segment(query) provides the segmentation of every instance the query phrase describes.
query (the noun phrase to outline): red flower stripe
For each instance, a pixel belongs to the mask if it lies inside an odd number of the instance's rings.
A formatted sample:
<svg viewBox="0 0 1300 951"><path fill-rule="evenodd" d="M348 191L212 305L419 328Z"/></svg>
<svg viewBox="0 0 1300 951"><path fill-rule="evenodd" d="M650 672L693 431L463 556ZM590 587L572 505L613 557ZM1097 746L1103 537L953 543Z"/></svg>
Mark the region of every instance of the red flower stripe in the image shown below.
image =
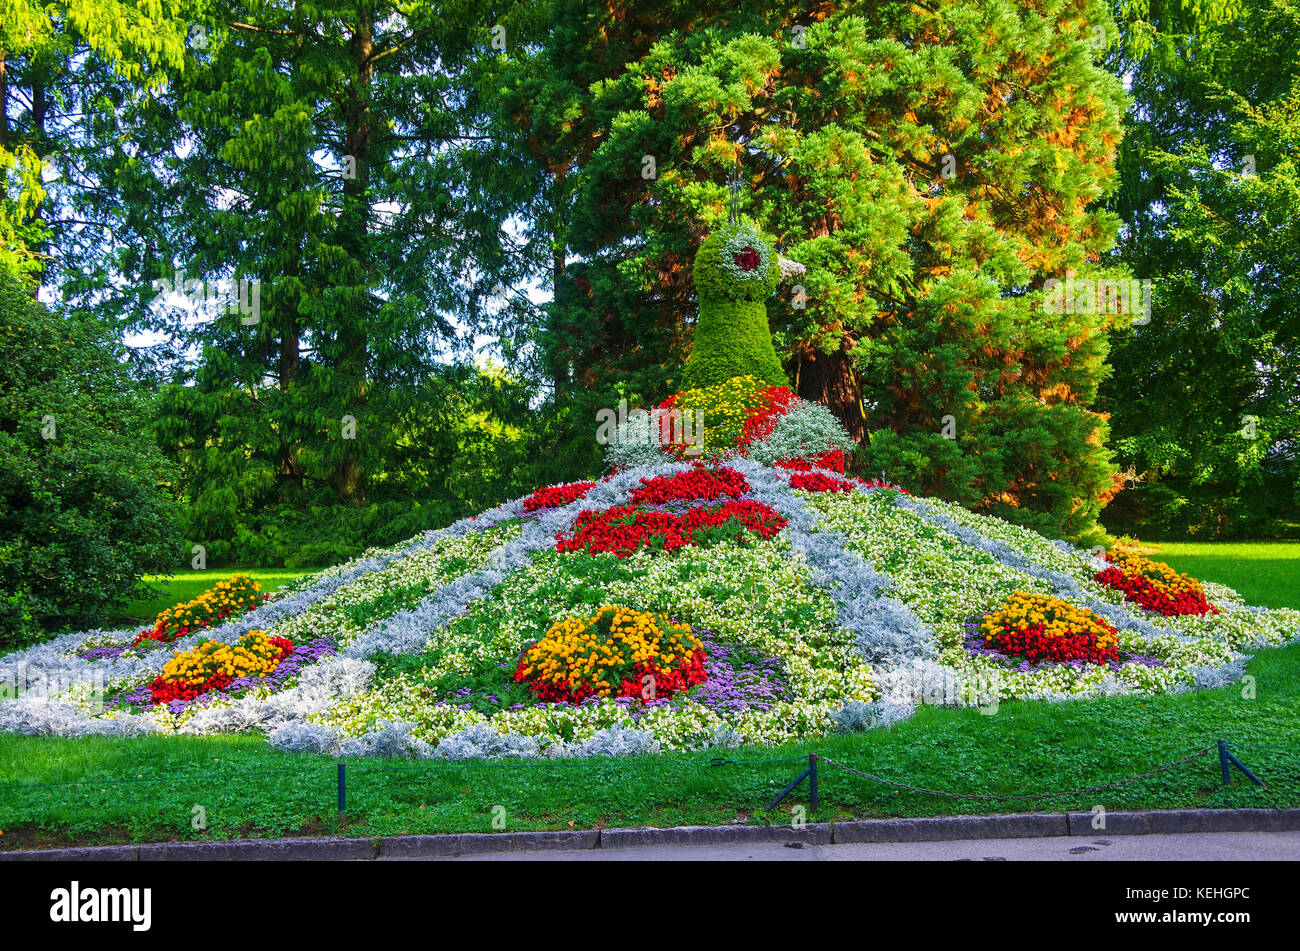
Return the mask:
<svg viewBox="0 0 1300 951"><path fill-rule="evenodd" d="M577 482L573 483L544 487L536 491L524 501L524 512L531 512L543 509L559 507L569 504L586 495L594 486L595 482Z"/></svg>
<svg viewBox="0 0 1300 951"><path fill-rule="evenodd" d="M778 533L788 521L766 504L750 500L731 500L719 505L693 508L682 514L641 510L634 505L617 506L601 511L584 511L576 518L571 536L557 535L556 550L562 552L612 553L624 558L645 546L672 551L697 543L694 533L735 523L738 542L749 532L768 539Z"/></svg>
<svg viewBox="0 0 1300 951"><path fill-rule="evenodd" d="M689 471L641 480L642 486L631 493L632 504L662 504L681 501L708 501L723 497L738 498L750 489L749 484L740 473L726 466L711 472L698 465Z"/></svg>

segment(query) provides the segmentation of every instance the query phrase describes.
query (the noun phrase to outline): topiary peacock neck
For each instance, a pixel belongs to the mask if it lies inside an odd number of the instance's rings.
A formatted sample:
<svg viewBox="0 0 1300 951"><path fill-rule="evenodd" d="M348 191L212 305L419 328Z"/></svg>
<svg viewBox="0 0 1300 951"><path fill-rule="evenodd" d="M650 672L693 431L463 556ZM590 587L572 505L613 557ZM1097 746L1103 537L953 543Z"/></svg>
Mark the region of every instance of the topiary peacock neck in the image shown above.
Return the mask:
<svg viewBox="0 0 1300 951"><path fill-rule="evenodd" d="M765 303L782 277L782 262L771 243L748 223L730 224L703 241L695 257L693 272L699 303L699 313L692 350L684 371L684 386L689 389L715 385L739 376L751 376L775 386L788 384L770 334Z"/></svg>

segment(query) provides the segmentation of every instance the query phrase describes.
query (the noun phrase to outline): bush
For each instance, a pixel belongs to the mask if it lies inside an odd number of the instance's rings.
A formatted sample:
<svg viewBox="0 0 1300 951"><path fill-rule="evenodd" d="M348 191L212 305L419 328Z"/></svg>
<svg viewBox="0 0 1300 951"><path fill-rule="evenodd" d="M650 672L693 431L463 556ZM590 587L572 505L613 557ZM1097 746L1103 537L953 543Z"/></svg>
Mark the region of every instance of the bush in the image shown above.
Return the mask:
<svg viewBox="0 0 1300 951"><path fill-rule="evenodd" d="M820 404L801 400L784 415L778 418L770 435L750 448L750 458L769 466L781 460L815 457L836 449L849 453L856 447L851 438L828 408Z"/></svg>
<svg viewBox="0 0 1300 951"><path fill-rule="evenodd" d="M160 488L168 469L149 432L144 398L124 361L124 350L106 326L51 312L32 297L21 279L0 268L0 468L0 649L37 641L47 631L96 625L137 592L142 575L175 565L179 552L174 506Z"/></svg>

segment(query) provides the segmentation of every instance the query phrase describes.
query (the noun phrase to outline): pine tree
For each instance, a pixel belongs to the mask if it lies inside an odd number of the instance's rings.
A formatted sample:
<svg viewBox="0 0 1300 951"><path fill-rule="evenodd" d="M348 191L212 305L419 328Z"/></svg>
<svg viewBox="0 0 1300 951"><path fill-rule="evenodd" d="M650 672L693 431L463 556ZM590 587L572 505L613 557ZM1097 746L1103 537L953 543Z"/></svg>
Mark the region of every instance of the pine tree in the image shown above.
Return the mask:
<svg viewBox="0 0 1300 951"><path fill-rule="evenodd" d="M494 8L469 2L419 2L394 15L386 5L357 0L303 5L228 4L205 11L184 63L162 91L128 98L116 110L123 134L91 158L101 197L78 210L105 238L62 246L71 261L111 263L64 287L84 308L119 312L126 327L164 337L156 352L158 372L171 382L162 402L161 437L182 467L190 535L205 542L236 537L250 513L341 506L361 508L412 497L481 495L452 465L426 479L410 464L413 437L429 442L479 438L428 401L447 402L444 381L472 378L470 392L488 396L492 388L448 365L468 361L474 333L509 332L531 304L504 289L514 285L521 269L504 222L517 206L519 188L487 125L472 73L492 68ZM489 468L478 479L492 484L499 474ZM503 390L527 405L514 385Z"/></svg>
<svg viewBox="0 0 1300 951"><path fill-rule="evenodd" d="M1106 516L1116 527L1165 535L1266 535L1287 531L1300 513L1300 312L1294 285L1300 266L1300 10L1285 0L1259 0L1237 5L1211 4L1192 10L1160 5L1129 27L1135 39L1122 48L1115 67L1131 76L1136 106L1121 155L1122 184L1114 205L1129 224L1121 249L1122 261L1154 283L1155 298L1151 320L1119 338L1112 360L1116 373L1103 390L1103 405L1113 414L1116 448L1131 480Z"/></svg>

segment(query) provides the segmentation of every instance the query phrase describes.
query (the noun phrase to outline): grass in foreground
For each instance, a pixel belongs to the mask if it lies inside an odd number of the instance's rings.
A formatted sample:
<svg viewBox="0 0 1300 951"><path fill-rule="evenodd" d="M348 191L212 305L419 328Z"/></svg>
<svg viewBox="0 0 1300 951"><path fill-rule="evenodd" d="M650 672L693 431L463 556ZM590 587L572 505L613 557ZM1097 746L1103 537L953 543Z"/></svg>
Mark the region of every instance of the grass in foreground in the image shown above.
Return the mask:
<svg viewBox="0 0 1300 951"><path fill-rule="evenodd" d="M348 813L341 823L336 810L336 767L333 759L278 753L257 737L152 737L130 740L0 736L0 849L117 842L338 833L362 836L491 830L495 807L503 807L506 831L652 825L789 822L791 805L807 804L806 786L772 814L763 808L803 767L801 762L769 762L816 752L861 770L909 785L978 795L1052 792L1108 784L1152 769L1226 738L1239 746L1240 755L1269 785L1259 790L1236 773L1231 787L1220 787L1217 757L1212 753L1136 782L1097 792L1035 800L956 799L901 790L822 766L822 806L808 821L864 817L1006 812L1199 807L1300 807L1300 744L1300 720L1300 645L1262 652L1248 665L1257 695L1248 700L1240 686L1169 696L1003 704L995 715L927 707L894 728L774 748L532 765L509 763L460 766L365 760L348 762ZM1160 554L1181 570L1234 585L1254 603L1300 607L1299 545L1265 543L1258 545L1165 545ZM743 762L712 766L715 755ZM200 806L207 829L193 828ZM200 582L206 586L220 578L208 571Z"/></svg>

